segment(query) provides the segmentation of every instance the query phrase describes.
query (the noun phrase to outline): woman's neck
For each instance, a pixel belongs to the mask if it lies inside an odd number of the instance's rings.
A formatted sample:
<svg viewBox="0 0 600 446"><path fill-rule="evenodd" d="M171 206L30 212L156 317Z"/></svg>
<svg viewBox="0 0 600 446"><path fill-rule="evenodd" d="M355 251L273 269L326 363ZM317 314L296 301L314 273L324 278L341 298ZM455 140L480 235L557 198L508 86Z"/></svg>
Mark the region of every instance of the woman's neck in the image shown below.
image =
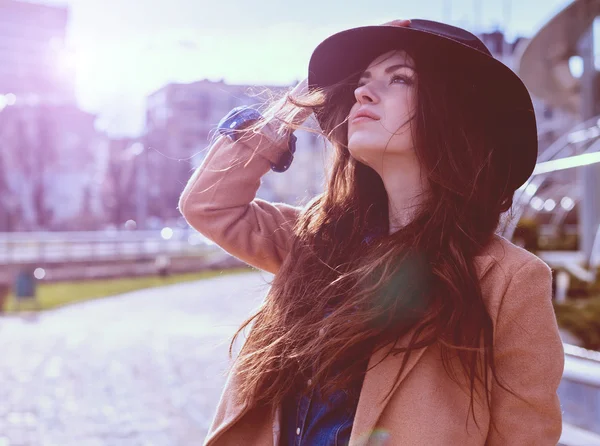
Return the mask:
<svg viewBox="0 0 600 446"><path fill-rule="evenodd" d="M415 155L407 156L407 154L403 154L398 156L388 156L385 161L376 170L382 179L388 198L389 228L390 234L407 225L416 215L425 198L425 192L427 189L427 181L421 173L421 168Z"/></svg>

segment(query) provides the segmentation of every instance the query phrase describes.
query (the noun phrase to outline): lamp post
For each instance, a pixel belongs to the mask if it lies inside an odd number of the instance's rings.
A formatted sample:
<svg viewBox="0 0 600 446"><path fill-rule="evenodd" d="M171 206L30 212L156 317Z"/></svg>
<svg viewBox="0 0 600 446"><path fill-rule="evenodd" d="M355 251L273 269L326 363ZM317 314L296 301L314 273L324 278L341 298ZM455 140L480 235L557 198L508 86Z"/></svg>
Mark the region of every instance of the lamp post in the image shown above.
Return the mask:
<svg viewBox="0 0 600 446"><path fill-rule="evenodd" d="M138 143L141 147L141 152L138 158L139 162L139 166L137 170L137 178L138 182L137 189L137 227L141 230L146 229L146 225L148 212L148 195L149 191L148 184L148 151L142 144Z"/></svg>
<svg viewBox="0 0 600 446"><path fill-rule="evenodd" d="M586 260L590 258L600 219L600 172L600 163L580 167L578 172L580 184L583 192L580 204L579 227L580 237L580 249L584 252ZM581 38L578 44L578 51L583 60L583 72L581 78L581 110L582 122L597 116L600 108L598 102L600 97L597 84L598 73L595 67L594 44L594 23L592 23ZM597 17L594 22L598 21Z"/></svg>
<svg viewBox="0 0 600 446"><path fill-rule="evenodd" d="M135 187L136 229L145 229L146 225L148 202L147 198L148 192L148 183L147 164L148 152L141 142L135 142L126 150L126 157L136 164L134 167L135 177Z"/></svg>

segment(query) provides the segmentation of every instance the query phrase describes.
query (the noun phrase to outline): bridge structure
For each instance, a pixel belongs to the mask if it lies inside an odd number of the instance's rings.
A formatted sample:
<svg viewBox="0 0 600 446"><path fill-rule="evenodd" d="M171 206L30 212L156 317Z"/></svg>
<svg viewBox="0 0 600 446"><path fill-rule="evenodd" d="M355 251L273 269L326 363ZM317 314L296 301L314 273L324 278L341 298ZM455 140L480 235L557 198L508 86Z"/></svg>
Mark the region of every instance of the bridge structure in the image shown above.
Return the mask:
<svg viewBox="0 0 600 446"><path fill-rule="evenodd" d="M172 256L199 256L220 250L215 244L192 229L178 229L164 228L156 231L148 230L141 231L135 230L84 231L62 232L24 232L0 233L0 267L13 264L32 265L54 263L87 263L107 261L151 259L161 255Z"/></svg>

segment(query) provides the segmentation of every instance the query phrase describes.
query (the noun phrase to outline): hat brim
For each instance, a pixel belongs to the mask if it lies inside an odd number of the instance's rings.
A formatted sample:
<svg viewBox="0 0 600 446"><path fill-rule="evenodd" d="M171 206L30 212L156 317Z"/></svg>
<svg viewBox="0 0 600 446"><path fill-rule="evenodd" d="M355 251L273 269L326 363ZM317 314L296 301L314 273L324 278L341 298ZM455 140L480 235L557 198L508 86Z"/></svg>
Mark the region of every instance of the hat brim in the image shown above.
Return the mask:
<svg viewBox="0 0 600 446"><path fill-rule="evenodd" d="M496 128L500 144L506 152L506 156L514 157L519 163L512 163L515 169L511 173L511 184L516 189L526 181L533 171L537 160L538 148L537 128L534 110L529 92L519 77L508 67L490 55L448 38L426 31L409 27L389 26L366 26L342 31L329 37L319 44L310 58L308 80L309 89L329 87L348 78L350 75L364 71L373 59L386 52L395 49L426 46L432 48L453 62L452 66L465 72L477 88L477 97L482 107L481 111L491 123L491 128Z"/></svg>

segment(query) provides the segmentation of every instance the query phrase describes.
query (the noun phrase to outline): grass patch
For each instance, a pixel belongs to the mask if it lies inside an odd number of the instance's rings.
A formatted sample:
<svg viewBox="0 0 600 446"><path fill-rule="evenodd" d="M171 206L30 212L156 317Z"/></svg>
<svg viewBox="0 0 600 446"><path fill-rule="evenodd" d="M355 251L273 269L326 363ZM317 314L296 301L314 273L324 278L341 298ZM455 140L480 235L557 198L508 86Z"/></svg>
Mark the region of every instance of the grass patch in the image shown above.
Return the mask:
<svg viewBox="0 0 600 446"><path fill-rule="evenodd" d="M232 269L205 271L194 273L175 274L166 277L156 276L149 276L126 278L107 279L49 283L39 283L37 289L37 298L35 302L29 300L21 302L20 309L28 311L35 310L47 310L75 303L124 293L141 289L150 288L190 281L200 280L224 275L228 275L252 271L246 267ZM13 292L8 297L5 309L6 313L16 313L16 302Z"/></svg>
<svg viewBox="0 0 600 446"><path fill-rule="evenodd" d="M564 303L558 303L554 302L554 306L557 318L558 325L568 331L582 341L582 347L587 349L600 351L600 295L596 295L585 299L570 300Z"/></svg>

